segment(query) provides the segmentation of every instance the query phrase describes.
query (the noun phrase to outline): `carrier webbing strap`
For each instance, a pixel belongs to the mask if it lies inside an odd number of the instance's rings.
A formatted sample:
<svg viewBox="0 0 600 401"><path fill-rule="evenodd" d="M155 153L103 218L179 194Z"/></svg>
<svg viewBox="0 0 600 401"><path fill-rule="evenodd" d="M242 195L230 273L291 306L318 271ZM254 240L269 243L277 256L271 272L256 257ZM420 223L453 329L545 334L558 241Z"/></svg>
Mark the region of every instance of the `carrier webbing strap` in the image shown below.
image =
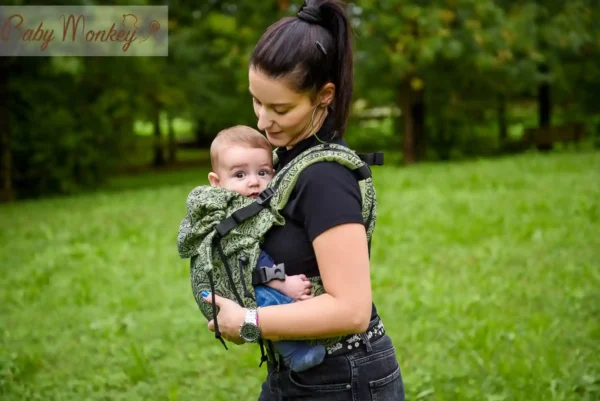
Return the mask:
<svg viewBox="0 0 600 401"><path fill-rule="evenodd" d="M384 153L382 152L375 152L371 153L357 153L357 155L361 160L369 165L377 165L379 166L384 165Z"/></svg>
<svg viewBox="0 0 600 401"><path fill-rule="evenodd" d="M273 189L267 188L261 192L253 203L238 210L215 226L215 229L221 237L225 236L230 231L246 220L254 216L267 206L274 193Z"/></svg>
<svg viewBox="0 0 600 401"><path fill-rule="evenodd" d="M369 166L380 166L384 164L384 156L383 152L375 152L371 153L357 153L357 156L366 164L352 171L359 181L372 177L372 174Z"/></svg>
<svg viewBox="0 0 600 401"><path fill-rule="evenodd" d="M358 181L366 179L371 177L372 175L371 171L368 165L366 164L365 164L353 170L352 171Z"/></svg>

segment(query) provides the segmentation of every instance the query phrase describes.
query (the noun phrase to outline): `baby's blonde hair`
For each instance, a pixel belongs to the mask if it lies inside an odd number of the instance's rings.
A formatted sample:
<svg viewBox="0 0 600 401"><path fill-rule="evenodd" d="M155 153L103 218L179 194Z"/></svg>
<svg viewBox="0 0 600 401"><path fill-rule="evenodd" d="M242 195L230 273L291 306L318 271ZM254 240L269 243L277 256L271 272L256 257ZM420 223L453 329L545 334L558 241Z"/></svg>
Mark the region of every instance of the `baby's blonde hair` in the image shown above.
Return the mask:
<svg viewBox="0 0 600 401"><path fill-rule="evenodd" d="M211 164L213 171L216 171L219 161L219 153L225 146L240 145L253 149L263 149L267 151L272 158L272 148L266 137L254 129L247 126L238 125L223 130L219 132L211 144L210 151Z"/></svg>

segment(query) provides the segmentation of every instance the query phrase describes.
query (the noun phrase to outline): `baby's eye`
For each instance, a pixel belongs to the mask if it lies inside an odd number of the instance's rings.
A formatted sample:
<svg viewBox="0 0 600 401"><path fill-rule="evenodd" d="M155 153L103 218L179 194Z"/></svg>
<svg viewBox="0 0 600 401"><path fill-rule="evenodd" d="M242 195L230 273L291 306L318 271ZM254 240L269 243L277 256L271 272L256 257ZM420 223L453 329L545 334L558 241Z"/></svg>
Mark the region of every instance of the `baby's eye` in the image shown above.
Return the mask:
<svg viewBox="0 0 600 401"><path fill-rule="evenodd" d="M260 170L259 173L260 176L267 176L271 174L272 173L268 170Z"/></svg>
<svg viewBox="0 0 600 401"><path fill-rule="evenodd" d="M235 175L235 177L240 179L244 178L245 174L242 172L237 172Z"/></svg>

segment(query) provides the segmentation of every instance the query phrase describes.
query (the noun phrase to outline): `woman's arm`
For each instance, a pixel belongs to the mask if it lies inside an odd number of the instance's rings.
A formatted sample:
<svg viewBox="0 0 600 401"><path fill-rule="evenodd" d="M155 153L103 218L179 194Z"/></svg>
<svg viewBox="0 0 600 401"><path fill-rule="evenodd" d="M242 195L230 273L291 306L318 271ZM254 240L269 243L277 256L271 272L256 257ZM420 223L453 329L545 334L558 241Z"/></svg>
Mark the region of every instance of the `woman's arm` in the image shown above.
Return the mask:
<svg viewBox="0 0 600 401"><path fill-rule="evenodd" d="M304 301L290 304L264 307L259 308L259 323L263 338L272 340L314 338L320 338L364 332L368 327L371 315L372 301L369 260L366 232L363 224L342 224L327 230L314 239L313 244L326 294Z"/></svg>
<svg viewBox="0 0 600 401"><path fill-rule="evenodd" d="M328 229L314 239L313 244L326 293L308 300L289 304L264 307L259 308L259 324L263 338L272 340L293 339L316 339L363 332L367 329L370 320L372 304L368 251L366 234L363 224L352 223L339 225ZM224 338L236 344L243 343L238 333L247 311L235 302L216 295L216 303L220 308L218 319L220 331ZM208 330L215 331L214 319L208 322ZM211 295L207 294L203 297L206 302L212 303Z"/></svg>

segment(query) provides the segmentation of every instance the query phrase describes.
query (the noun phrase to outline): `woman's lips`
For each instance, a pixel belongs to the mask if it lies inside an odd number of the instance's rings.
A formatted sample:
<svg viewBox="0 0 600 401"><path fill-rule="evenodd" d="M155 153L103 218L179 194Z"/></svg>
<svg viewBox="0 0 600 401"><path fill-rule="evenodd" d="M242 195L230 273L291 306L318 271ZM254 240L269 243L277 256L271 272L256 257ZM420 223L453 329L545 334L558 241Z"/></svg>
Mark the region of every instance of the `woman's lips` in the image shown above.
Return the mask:
<svg viewBox="0 0 600 401"><path fill-rule="evenodd" d="M281 132L282 131L275 132L271 131L267 131L268 135L272 135L271 136L280 134Z"/></svg>

